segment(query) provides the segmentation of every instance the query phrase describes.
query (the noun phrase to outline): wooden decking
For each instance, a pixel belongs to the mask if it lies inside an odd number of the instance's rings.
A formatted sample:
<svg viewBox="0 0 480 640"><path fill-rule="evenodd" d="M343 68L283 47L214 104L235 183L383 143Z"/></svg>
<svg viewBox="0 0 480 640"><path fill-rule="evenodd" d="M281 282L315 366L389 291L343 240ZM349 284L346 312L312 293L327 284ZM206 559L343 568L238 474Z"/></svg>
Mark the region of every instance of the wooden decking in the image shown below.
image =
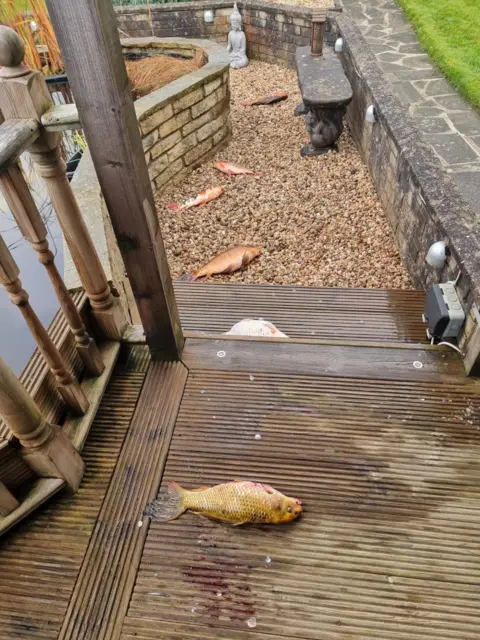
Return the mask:
<svg viewBox="0 0 480 640"><path fill-rule="evenodd" d="M420 291L395 291L368 289L328 289L288 286L191 283L178 281L173 284L184 330L210 334L226 332L238 321L246 317L261 317L272 322L291 338L328 339L339 339L351 341L403 342L425 342L425 327L421 319L424 303L424 293Z"/></svg>
<svg viewBox="0 0 480 640"><path fill-rule="evenodd" d="M411 343L407 340L339 345L300 337L296 341L278 342L202 337L187 339L182 364L150 364L146 346L125 346L84 448L88 471L77 496L58 496L0 541L0 640L19 638L78 640L215 640L346 639L417 640L477 639L480 622L480 388L477 381L465 377L455 352ZM150 523L141 513L160 488L173 478L190 488L238 478L263 480L304 501L304 518L289 526L228 527L188 514L169 524ZM190 329L213 331L207 325Z"/></svg>

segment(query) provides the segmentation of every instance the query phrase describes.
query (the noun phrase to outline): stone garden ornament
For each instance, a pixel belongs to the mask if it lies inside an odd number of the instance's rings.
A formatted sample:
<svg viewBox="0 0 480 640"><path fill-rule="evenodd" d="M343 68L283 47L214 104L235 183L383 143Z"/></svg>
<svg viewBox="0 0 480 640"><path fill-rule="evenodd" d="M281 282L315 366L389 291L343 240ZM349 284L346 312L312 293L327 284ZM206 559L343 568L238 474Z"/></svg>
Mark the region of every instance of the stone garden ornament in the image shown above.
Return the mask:
<svg viewBox="0 0 480 640"><path fill-rule="evenodd" d="M230 67L233 69L238 69L246 67L249 63L246 53L246 39L245 34L242 30L242 18L237 6L237 3L235 3L233 11L230 17L231 29L228 36L228 41L227 50L230 55Z"/></svg>

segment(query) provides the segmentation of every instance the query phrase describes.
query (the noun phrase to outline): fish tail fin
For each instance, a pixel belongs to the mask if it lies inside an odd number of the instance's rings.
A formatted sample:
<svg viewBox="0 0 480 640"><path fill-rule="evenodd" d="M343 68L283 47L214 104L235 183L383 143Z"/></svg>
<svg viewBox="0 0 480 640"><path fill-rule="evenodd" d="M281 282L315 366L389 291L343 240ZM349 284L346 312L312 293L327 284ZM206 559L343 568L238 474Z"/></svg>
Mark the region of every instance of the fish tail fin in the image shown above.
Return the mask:
<svg viewBox="0 0 480 640"><path fill-rule="evenodd" d="M190 273L188 273L183 275L179 277L179 281L190 282L195 281L197 278L194 272Z"/></svg>
<svg viewBox="0 0 480 640"><path fill-rule="evenodd" d="M160 494L157 499L148 505L145 511L145 515L149 516L154 522L166 522L176 519L186 511L183 502L185 491L177 482L170 482L166 492Z"/></svg>
<svg viewBox="0 0 480 640"><path fill-rule="evenodd" d="M172 202L167 204L167 207L173 211L177 212L181 209L181 205L177 204L179 203Z"/></svg>

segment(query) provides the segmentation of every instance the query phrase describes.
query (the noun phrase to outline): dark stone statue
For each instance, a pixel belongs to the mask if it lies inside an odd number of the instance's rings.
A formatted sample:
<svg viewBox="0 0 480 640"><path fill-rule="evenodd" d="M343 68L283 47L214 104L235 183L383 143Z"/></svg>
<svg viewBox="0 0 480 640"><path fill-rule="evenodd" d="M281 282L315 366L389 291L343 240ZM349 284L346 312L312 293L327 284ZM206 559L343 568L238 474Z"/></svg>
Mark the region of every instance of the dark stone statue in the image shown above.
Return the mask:
<svg viewBox="0 0 480 640"><path fill-rule="evenodd" d="M295 116L304 115L305 124L311 138L310 144L304 146L301 151L302 156L318 156L332 150L339 150L336 143L343 130L343 119L353 94L350 83L345 75L340 61L333 51L326 47L322 56L311 56L309 47L298 47L296 54L296 62L299 85L302 93L303 103L296 107Z"/></svg>

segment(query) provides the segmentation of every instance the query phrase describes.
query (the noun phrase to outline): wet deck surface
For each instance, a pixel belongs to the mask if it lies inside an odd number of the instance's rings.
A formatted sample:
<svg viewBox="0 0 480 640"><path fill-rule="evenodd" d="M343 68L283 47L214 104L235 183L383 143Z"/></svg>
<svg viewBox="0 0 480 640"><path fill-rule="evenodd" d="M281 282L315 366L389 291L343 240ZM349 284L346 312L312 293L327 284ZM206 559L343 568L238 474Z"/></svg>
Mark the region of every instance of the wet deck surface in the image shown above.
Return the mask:
<svg viewBox="0 0 480 640"><path fill-rule="evenodd" d="M287 375L276 372L272 359L269 371L216 371L191 368L177 422L163 481L177 480L189 487L209 485L232 479L259 479L304 502L305 516L293 525L235 528L219 525L189 514L174 522L150 526L133 595L123 627L122 639L145 638L346 638L477 638L480 619L479 573L480 493L480 401L476 386L462 389L452 383L434 384L418 376L412 366L410 380L360 379L313 375Z"/></svg>
<svg viewBox="0 0 480 640"><path fill-rule="evenodd" d="M191 283L175 281L174 288L184 330L214 334L227 332L235 323L246 317L261 317L273 323L286 334L293 338L338 339L353 341L372 341L418 343L426 343L425 325L421 322L425 296L424 291L403 290L313 288L296 286L225 284L195 282Z"/></svg>
<svg viewBox="0 0 480 640"><path fill-rule="evenodd" d="M361 347L333 353L329 345L318 345L307 354L304 344L289 344L265 353L273 345L254 341L187 340L184 365L149 365L145 347L132 347L129 358L119 363L86 445L87 476L77 497L56 498L0 542L0 638L174 640L186 639L279 640L284 638L344 640L477 639L480 620L480 384L464 377L455 353L403 344L402 348ZM292 525L228 527L188 514L169 524L148 523L141 511L162 484L174 479L191 488L236 479L258 479L304 501L304 517ZM423 362L421 370L412 366L416 360Z"/></svg>

